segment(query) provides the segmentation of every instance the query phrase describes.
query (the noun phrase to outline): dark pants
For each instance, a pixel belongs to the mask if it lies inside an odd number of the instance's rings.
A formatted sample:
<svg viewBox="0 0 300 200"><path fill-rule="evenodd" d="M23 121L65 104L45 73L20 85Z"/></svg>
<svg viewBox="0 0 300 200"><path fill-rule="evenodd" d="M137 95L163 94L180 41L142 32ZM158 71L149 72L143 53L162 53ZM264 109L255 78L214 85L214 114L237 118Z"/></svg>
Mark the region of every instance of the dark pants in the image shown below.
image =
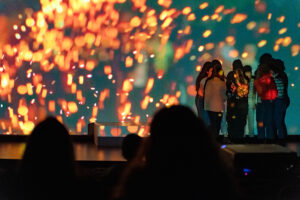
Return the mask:
<svg viewBox="0 0 300 200"><path fill-rule="evenodd" d="M260 113L258 114L262 115L258 118L262 117L262 120L258 121L258 126L260 130L258 132L259 135L258 136L259 139L275 139L274 134L273 120L274 108L274 101L266 100L262 100Z"/></svg>
<svg viewBox="0 0 300 200"><path fill-rule="evenodd" d="M207 111L210 121L210 126L209 126L212 131L217 135L215 136L219 136L220 128L221 128L221 124L223 113L221 112L217 112Z"/></svg>
<svg viewBox="0 0 300 200"><path fill-rule="evenodd" d="M277 98L274 102L274 109L273 120L275 131L276 136L277 134L278 139L283 139L286 137L286 133L285 116L287 105L286 100L282 98Z"/></svg>
<svg viewBox="0 0 300 200"><path fill-rule="evenodd" d="M258 135L258 139L265 139L265 130L263 120L263 116L264 110L263 112L263 107L262 103L257 103L256 108L256 115L257 127Z"/></svg>
<svg viewBox="0 0 300 200"><path fill-rule="evenodd" d="M209 117L207 111L204 110L204 98L202 97L197 97L195 100L196 108L197 106L198 117L199 117L204 120L205 124L208 126L210 123Z"/></svg>
<svg viewBox="0 0 300 200"><path fill-rule="evenodd" d="M248 106L248 100L246 99L236 99L231 101L230 101L227 108L227 116L226 116L228 128L227 127L228 132L228 136L231 141L234 142L240 142L243 138L244 137L245 127L247 122Z"/></svg>

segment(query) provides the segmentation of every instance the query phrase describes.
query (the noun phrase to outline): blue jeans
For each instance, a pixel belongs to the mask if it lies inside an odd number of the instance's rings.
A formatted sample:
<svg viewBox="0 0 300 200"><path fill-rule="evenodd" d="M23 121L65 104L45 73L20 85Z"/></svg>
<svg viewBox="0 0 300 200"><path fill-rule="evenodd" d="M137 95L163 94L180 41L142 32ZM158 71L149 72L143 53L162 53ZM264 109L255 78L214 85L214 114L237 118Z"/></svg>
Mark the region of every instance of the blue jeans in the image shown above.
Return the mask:
<svg viewBox="0 0 300 200"><path fill-rule="evenodd" d="M287 103L285 99L283 98L277 98L274 102L274 111L273 120L275 131L275 132L277 135L278 139L284 139L285 137L285 121L284 121L286 109L287 107Z"/></svg>
<svg viewBox="0 0 300 200"><path fill-rule="evenodd" d="M203 118L203 120L208 127L210 125L210 121L207 111L204 110L204 99L203 97L199 97L197 98L196 99L196 103L195 101L196 105L198 114L198 118L199 116L202 120Z"/></svg>
<svg viewBox="0 0 300 200"><path fill-rule="evenodd" d="M274 134L273 118L274 108L274 101L268 100L262 100L260 111L258 114L263 116L261 116L259 116L259 120L262 117L262 124L260 124L261 120L260 121L258 125L259 129L258 133L259 133L258 139L275 139Z"/></svg>

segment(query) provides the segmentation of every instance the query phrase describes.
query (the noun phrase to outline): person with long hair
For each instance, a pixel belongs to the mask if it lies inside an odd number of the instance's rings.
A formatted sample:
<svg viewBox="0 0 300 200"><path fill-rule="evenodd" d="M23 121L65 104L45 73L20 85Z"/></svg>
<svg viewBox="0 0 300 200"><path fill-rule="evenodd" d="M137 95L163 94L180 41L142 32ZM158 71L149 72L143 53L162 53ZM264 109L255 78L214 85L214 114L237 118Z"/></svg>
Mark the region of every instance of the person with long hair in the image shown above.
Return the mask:
<svg viewBox="0 0 300 200"><path fill-rule="evenodd" d="M74 191L78 191L75 188L77 184L75 180L76 180L74 164L74 154L73 145L70 136L66 127L53 117L49 117L38 124L34 129L28 139L25 150L18 173L17 184L17 190L16 194L20 196L14 198L16 199L55 199L59 198L68 199L73 199L77 196Z"/></svg>
<svg viewBox="0 0 300 200"><path fill-rule="evenodd" d="M233 71L227 77L227 93L228 97L227 108L227 115L226 117L228 125L228 136L231 141L235 143L242 142L244 135L246 123L246 120L248 112L248 91L249 93L248 81L244 74L243 69L242 61L238 59L233 62Z"/></svg>
<svg viewBox="0 0 300 200"><path fill-rule="evenodd" d="M264 115L264 110L261 97L256 93L256 117L257 129L258 139L262 139L262 141L265 137L265 129L263 125ZM254 74L255 78L256 79L261 76L262 73L269 73L260 67L266 68L264 67L273 61L273 59L272 55L268 53L265 53L261 55L259 59L259 64ZM256 89L255 90L256 92Z"/></svg>
<svg viewBox="0 0 300 200"><path fill-rule="evenodd" d="M202 69L197 77L196 82L196 89L197 93L195 99L195 103L197 108L198 116L199 117L200 117L204 120L207 125L209 124L209 118L207 113L204 109L204 86L208 78L210 78L212 74L213 67L211 62L205 62Z"/></svg>
<svg viewBox="0 0 300 200"><path fill-rule="evenodd" d="M208 114L210 122L210 129L211 127L213 133L218 137L221 128L221 124L223 113L225 109L226 93L226 88L224 72L221 64L216 62L216 63L213 67L213 71L212 75L207 81L204 88L204 110L208 112Z"/></svg>
<svg viewBox="0 0 300 200"><path fill-rule="evenodd" d="M233 177L232 172L227 164L222 158L220 154L220 150L213 136L208 129L202 119L198 118L190 108L180 105L164 108L156 112L151 122L150 129L151 134L146 140L135 160L127 170L120 182L120 185L114 193L114 199L142 199L146 200L163 199L237 199L237 188Z"/></svg>

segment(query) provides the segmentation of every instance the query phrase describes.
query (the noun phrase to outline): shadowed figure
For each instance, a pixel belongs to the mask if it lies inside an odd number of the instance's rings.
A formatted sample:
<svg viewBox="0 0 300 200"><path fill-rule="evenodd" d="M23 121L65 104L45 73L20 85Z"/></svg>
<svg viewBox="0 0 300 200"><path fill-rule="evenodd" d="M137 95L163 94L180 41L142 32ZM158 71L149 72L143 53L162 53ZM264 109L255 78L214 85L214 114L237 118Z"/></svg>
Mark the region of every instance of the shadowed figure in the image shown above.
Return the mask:
<svg viewBox="0 0 300 200"><path fill-rule="evenodd" d="M17 183L17 199L48 199L66 198L74 199L76 189L74 189L75 184L74 156L73 146L66 127L53 117L49 117L37 125L29 137L20 167Z"/></svg>
<svg viewBox="0 0 300 200"><path fill-rule="evenodd" d="M134 159L138 151L138 149L142 141L142 137L141 137L136 134L129 134L124 137L124 138L122 142L122 155L126 160L126 162L119 164L115 165L108 170L106 175L103 178L103 186L101 190L103 190L102 192L103 196L101 196L105 199L107 199L111 197L114 186L115 187L119 180L124 170L128 164L129 163Z"/></svg>
<svg viewBox="0 0 300 200"><path fill-rule="evenodd" d="M202 120L195 115L192 110L184 106L173 106L169 108L164 108L156 113L151 123L150 132L150 136L140 150L136 158L125 172L119 186L115 191L115 199L211 199L236 199L236 190L227 167L221 159L219 155L219 150L214 139Z"/></svg>
<svg viewBox="0 0 300 200"><path fill-rule="evenodd" d="M198 117L201 117L208 126L210 122L209 119L208 114L204 109L204 87L207 81L211 76L212 75L213 67L211 62L205 62L201 71L197 76L195 85L197 94L196 93L195 100L195 104L197 109L198 115Z"/></svg>

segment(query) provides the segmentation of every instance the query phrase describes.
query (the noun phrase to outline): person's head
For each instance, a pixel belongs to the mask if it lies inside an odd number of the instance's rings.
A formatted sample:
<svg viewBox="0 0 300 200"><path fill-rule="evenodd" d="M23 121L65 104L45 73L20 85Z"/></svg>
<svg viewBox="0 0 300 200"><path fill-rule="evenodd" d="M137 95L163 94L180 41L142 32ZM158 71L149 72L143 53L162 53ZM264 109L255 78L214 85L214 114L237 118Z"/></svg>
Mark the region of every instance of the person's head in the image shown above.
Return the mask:
<svg viewBox="0 0 300 200"><path fill-rule="evenodd" d="M211 75L212 70L213 66L212 68L212 63L208 61L206 62L205 62L199 74L197 79L201 79L199 80L200 82L203 78L208 77L210 76L208 75Z"/></svg>
<svg viewBox="0 0 300 200"><path fill-rule="evenodd" d="M279 72L284 72L285 71L285 67L284 62L280 59L274 59L274 65L276 65L277 69L278 67Z"/></svg>
<svg viewBox="0 0 300 200"><path fill-rule="evenodd" d="M136 134L129 134L125 136L122 142L122 154L125 159L129 161L133 159L136 156L137 152L142 140L142 138Z"/></svg>
<svg viewBox="0 0 300 200"><path fill-rule="evenodd" d="M271 54L267 53L265 53L262 55L261 56L259 60L259 63L262 64L269 64L267 63L272 62L272 58L273 59Z"/></svg>
<svg viewBox="0 0 300 200"><path fill-rule="evenodd" d="M252 75L252 67L249 65L245 65L247 66L243 66L245 67L243 68L245 76L249 79L251 79Z"/></svg>
<svg viewBox="0 0 300 200"><path fill-rule="evenodd" d="M270 73L271 71L271 69L270 64L260 64L258 67L258 68L256 72L255 77L256 79L260 78L265 75Z"/></svg>
<svg viewBox="0 0 300 200"><path fill-rule="evenodd" d="M213 67L212 75L211 78L215 78L216 77L224 81L225 79L224 70L223 72L222 65L220 63L216 63Z"/></svg>
<svg viewBox="0 0 300 200"><path fill-rule="evenodd" d="M18 183L20 188L24 193L25 199L30 199L34 196L45 195L49 193L50 196L58 193L58 191L63 195L70 195L70 189L75 179L74 154L73 145L70 136L66 127L55 118L53 117L48 117L37 125L33 130L27 141L26 148L21 163L19 171L19 181Z"/></svg>
<svg viewBox="0 0 300 200"><path fill-rule="evenodd" d="M212 61L212 66L215 67L217 65L222 67L222 64L219 60L215 59Z"/></svg>
<svg viewBox="0 0 300 200"><path fill-rule="evenodd" d="M232 65L234 71L238 69L242 69L243 67L243 65L240 59L236 59L236 61L235 59Z"/></svg>
<svg viewBox="0 0 300 200"><path fill-rule="evenodd" d="M207 128L202 120L200 120L190 108L180 105L172 106L168 108L163 108L155 113L150 125L150 145L148 157L148 161L165 160L160 162L163 162L176 159L180 153L181 149L186 149L181 152L190 152L191 154L197 152L193 152L194 148L199 148L193 146L198 146L201 148L205 148L209 145L212 145L211 136L208 132Z"/></svg>

